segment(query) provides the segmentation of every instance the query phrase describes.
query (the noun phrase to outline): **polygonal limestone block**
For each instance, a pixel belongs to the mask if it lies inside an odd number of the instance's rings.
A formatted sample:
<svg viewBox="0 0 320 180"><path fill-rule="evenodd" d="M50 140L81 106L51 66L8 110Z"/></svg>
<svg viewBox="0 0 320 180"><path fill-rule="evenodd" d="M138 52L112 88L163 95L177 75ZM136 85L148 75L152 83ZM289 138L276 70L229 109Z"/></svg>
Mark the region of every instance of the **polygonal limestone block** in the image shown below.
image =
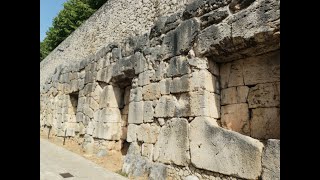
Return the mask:
<svg viewBox="0 0 320 180"><path fill-rule="evenodd" d="M153 123L154 124L141 124L141 125L137 127L137 137L138 141L144 142L147 143L155 143L157 140L160 129L160 127Z"/></svg>
<svg viewBox="0 0 320 180"><path fill-rule="evenodd" d="M191 116L206 116L216 118L220 118L220 96L206 91L198 91L196 92L190 92L190 104Z"/></svg>
<svg viewBox="0 0 320 180"><path fill-rule="evenodd" d="M202 90L206 90L210 92L220 93L219 92L219 83L215 76L214 76L207 70L199 70L201 71L196 71L192 73L192 76L190 80L190 87L191 91L198 91L202 89Z"/></svg>
<svg viewBox="0 0 320 180"><path fill-rule="evenodd" d="M208 67L208 62L207 58L203 58L193 57L188 59L187 60L189 65L193 67L196 67L198 69L207 69Z"/></svg>
<svg viewBox="0 0 320 180"><path fill-rule="evenodd" d="M142 87L138 87L130 90L130 95L129 102L135 101L136 102L142 101Z"/></svg>
<svg viewBox="0 0 320 180"><path fill-rule="evenodd" d="M168 64L169 63L167 63L163 61L162 60L159 64L159 61L155 61L156 65L154 68L155 72L151 78L152 81L158 81L162 80L167 72Z"/></svg>
<svg viewBox="0 0 320 180"><path fill-rule="evenodd" d="M142 53L138 52L136 52L133 57L134 59L135 65L134 63L135 74L138 74L148 69L148 65L147 61L143 55Z"/></svg>
<svg viewBox="0 0 320 180"><path fill-rule="evenodd" d="M264 55L253 57L248 58L243 60L243 73L244 81L245 85L254 85L259 83L263 83L280 81L280 53L281 52L278 51L270 53Z"/></svg>
<svg viewBox="0 0 320 180"><path fill-rule="evenodd" d="M160 92L162 95L166 95L170 94L170 84L172 83L172 79L167 78L169 79L164 79L160 81Z"/></svg>
<svg viewBox="0 0 320 180"><path fill-rule="evenodd" d="M159 99L161 95L160 90L160 83L151 83L151 84L144 86L142 91L143 93L143 99L147 101Z"/></svg>
<svg viewBox="0 0 320 180"><path fill-rule="evenodd" d="M163 41L161 49L163 56L164 54L163 59L171 58L171 57L183 54L186 54L191 48L193 44L194 40L198 33L200 26L197 20L195 19L191 19L181 23L176 29L167 33L163 40Z"/></svg>
<svg viewBox="0 0 320 180"><path fill-rule="evenodd" d="M268 107L279 107L280 105L280 98L278 90L277 84L280 84L280 82L275 82L277 83L273 83L259 84L249 89L248 100L249 108Z"/></svg>
<svg viewBox="0 0 320 180"><path fill-rule="evenodd" d="M262 139L267 139L271 138L276 139L280 139L280 108L258 108L256 109L252 109L251 128L251 136L255 138Z"/></svg>
<svg viewBox="0 0 320 180"><path fill-rule="evenodd" d="M143 110L144 102L142 101L139 102L131 102L130 101L129 106L128 123L131 124L131 123L135 124L139 124L143 123L144 112Z"/></svg>
<svg viewBox="0 0 320 180"><path fill-rule="evenodd" d="M148 158L150 160L152 160L153 155L153 151L154 147L153 149L153 144L151 144L143 143L142 146L142 156L144 156Z"/></svg>
<svg viewBox="0 0 320 180"><path fill-rule="evenodd" d="M120 110L117 108L104 108L99 110L95 113L95 115L94 120L98 122L113 123L120 123L121 121L121 117Z"/></svg>
<svg viewBox="0 0 320 180"><path fill-rule="evenodd" d="M104 87L100 97L99 104L100 106L98 107L103 108L108 107L121 108L124 106L123 99L123 90L117 87L111 86L113 85L109 85Z"/></svg>
<svg viewBox="0 0 320 180"><path fill-rule="evenodd" d="M92 135L95 128L96 123L90 121L89 123L88 121L88 124L85 129L85 134Z"/></svg>
<svg viewBox="0 0 320 180"><path fill-rule="evenodd" d="M160 162L167 164L173 163L177 165L185 166L189 164L190 160L189 147L189 132L188 121L183 118L174 118L168 121L167 121L165 125L161 128L157 143L155 144L154 153L154 160Z"/></svg>
<svg viewBox="0 0 320 180"><path fill-rule="evenodd" d="M107 83L109 83L112 77L112 72L113 72L112 70L114 66L114 64L111 64L106 67L101 69L97 72L97 81L101 81Z"/></svg>
<svg viewBox="0 0 320 180"><path fill-rule="evenodd" d="M171 93L175 93L188 92L190 89L190 75L186 74L188 75L185 75L181 77L177 77L172 80L170 86L170 91Z"/></svg>
<svg viewBox="0 0 320 180"><path fill-rule="evenodd" d="M240 86L244 85L243 70L243 61L239 60L240 61L233 61L235 62L221 64L220 68L221 84L221 88L224 88L236 86Z"/></svg>
<svg viewBox="0 0 320 180"><path fill-rule="evenodd" d="M135 142L137 139L137 130L138 126L134 124L130 124L128 125L127 134L127 142Z"/></svg>
<svg viewBox="0 0 320 180"><path fill-rule="evenodd" d="M93 154L94 148L94 140L92 136L88 135L84 135L84 140L82 146L84 150L85 153L88 154Z"/></svg>
<svg viewBox="0 0 320 180"><path fill-rule="evenodd" d="M190 94L188 93L183 93L178 96L177 97L177 101L175 103L175 107L174 116L177 117L186 117L191 116L190 105Z"/></svg>
<svg viewBox="0 0 320 180"><path fill-rule="evenodd" d="M241 104L235 104L223 106L221 108L221 120L222 126L226 128L240 133L246 135L250 135L249 113L248 104L244 103L243 103Z"/></svg>
<svg viewBox="0 0 320 180"><path fill-rule="evenodd" d="M220 53L219 49L215 48L214 44L215 45L220 45L220 41L221 43L225 37L230 37L231 33L231 26L225 23L220 23L218 24L214 24L210 26L199 32L198 38L197 38L196 42L197 44L194 49L195 49L195 53L197 56L201 56L209 53L215 55L219 55Z"/></svg>
<svg viewBox="0 0 320 180"><path fill-rule="evenodd" d="M244 135L215 126L209 121L205 119L196 119L191 122L190 127L190 140L191 162L195 167L227 175L230 175L246 179L256 179L259 177L261 170L261 158L263 146L259 141Z"/></svg>
<svg viewBox="0 0 320 180"><path fill-rule="evenodd" d="M167 168L164 164L160 163L152 163L150 169L149 178L148 176L149 180L166 180L167 178Z"/></svg>
<svg viewBox="0 0 320 180"><path fill-rule="evenodd" d="M154 113L153 102L151 101L144 101L143 114L143 121L146 122L153 122Z"/></svg>
<svg viewBox="0 0 320 180"><path fill-rule="evenodd" d="M247 100L249 89L247 86L238 86L236 87L232 87L221 90L221 105L235 104L240 103L246 103L247 101Z"/></svg>
<svg viewBox="0 0 320 180"><path fill-rule="evenodd" d="M121 123L105 123L97 122L96 125L96 127L93 133L93 137L102 139L113 140L120 140L121 134Z"/></svg>
<svg viewBox="0 0 320 180"><path fill-rule="evenodd" d="M173 117L175 112L175 106L177 99L172 96L165 95L160 98L158 103L157 104L155 108L155 117Z"/></svg>
<svg viewBox="0 0 320 180"><path fill-rule="evenodd" d="M183 76L181 75L187 74L191 72L191 70L186 57L184 56L178 56L170 59L169 65L167 71L167 76L170 77Z"/></svg>
<svg viewBox="0 0 320 180"><path fill-rule="evenodd" d="M144 86L150 84L150 80L153 75L152 71L145 71L141 73L140 73L138 77L138 85L140 86Z"/></svg>
<svg viewBox="0 0 320 180"><path fill-rule="evenodd" d="M267 143L264 149L262 157L262 180L279 180L280 178L280 140L272 139L268 139Z"/></svg>
<svg viewBox="0 0 320 180"><path fill-rule="evenodd" d="M183 12L183 19L187 19L193 17L198 17L213 10L218 8L229 4L230 2L230 0L206 0L202 1L195 1L191 3L188 4Z"/></svg>

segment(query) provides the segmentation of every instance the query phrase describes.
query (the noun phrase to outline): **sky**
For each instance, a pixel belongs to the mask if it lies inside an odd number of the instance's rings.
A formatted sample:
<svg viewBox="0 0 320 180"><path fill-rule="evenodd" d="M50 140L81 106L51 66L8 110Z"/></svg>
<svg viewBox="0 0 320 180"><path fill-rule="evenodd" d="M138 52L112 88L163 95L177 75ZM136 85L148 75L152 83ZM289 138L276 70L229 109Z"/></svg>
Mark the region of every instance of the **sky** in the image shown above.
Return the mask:
<svg viewBox="0 0 320 180"><path fill-rule="evenodd" d="M46 34L46 32L52 24L52 22L54 18L59 12L59 11L63 9L63 3L67 1L68 0L40 0L40 41L41 41L45 38Z"/></svg>

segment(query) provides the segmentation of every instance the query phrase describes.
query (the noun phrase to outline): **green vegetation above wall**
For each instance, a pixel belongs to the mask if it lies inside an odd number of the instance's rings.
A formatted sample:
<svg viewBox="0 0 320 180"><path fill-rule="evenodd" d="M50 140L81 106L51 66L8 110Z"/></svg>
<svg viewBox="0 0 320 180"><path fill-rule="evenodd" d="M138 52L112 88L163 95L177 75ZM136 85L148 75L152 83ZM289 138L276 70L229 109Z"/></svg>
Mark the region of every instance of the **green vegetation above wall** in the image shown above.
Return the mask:
<svg viewBox="0 0 320 180"><path fill-rule="evenodd" d="M40 44L40 62L53 50L65 39L77 28L86 20L98 9L108 0L68 0L64 5L64 7L54 19L52 25L46 33L46 37Z"/></svg>

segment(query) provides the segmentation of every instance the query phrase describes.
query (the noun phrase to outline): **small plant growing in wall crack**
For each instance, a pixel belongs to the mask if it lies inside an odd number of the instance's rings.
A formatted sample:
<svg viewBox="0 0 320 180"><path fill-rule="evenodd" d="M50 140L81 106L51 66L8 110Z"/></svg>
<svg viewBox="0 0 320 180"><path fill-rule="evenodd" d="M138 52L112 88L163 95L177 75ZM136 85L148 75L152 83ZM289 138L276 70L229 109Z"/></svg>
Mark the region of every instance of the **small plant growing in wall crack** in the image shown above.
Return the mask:
<svg viewBox="0 0 320 180"><path fill-rule="evenodd" d="M123 172L122 172L121 168L120 170L116 171L116 173L122 176L127 177L128 177L128 174L127 174Z"/></svg>

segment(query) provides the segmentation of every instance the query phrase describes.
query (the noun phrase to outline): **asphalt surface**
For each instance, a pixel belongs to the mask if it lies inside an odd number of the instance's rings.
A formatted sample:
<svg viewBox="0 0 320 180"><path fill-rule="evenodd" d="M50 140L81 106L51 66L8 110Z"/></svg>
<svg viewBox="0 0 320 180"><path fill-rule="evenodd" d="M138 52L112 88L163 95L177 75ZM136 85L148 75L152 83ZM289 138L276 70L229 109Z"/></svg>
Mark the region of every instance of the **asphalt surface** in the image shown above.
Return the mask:
<svg viewBox="0 0 320 180"><path fill-rule="evenodd" d="M90 161L79 155L69 151L50 142L46 140L40 138L40 180L125 180L128 179L116 173L107 170ZM62 173L70 173L73 177L64 177L60 175Z"/></svg>

